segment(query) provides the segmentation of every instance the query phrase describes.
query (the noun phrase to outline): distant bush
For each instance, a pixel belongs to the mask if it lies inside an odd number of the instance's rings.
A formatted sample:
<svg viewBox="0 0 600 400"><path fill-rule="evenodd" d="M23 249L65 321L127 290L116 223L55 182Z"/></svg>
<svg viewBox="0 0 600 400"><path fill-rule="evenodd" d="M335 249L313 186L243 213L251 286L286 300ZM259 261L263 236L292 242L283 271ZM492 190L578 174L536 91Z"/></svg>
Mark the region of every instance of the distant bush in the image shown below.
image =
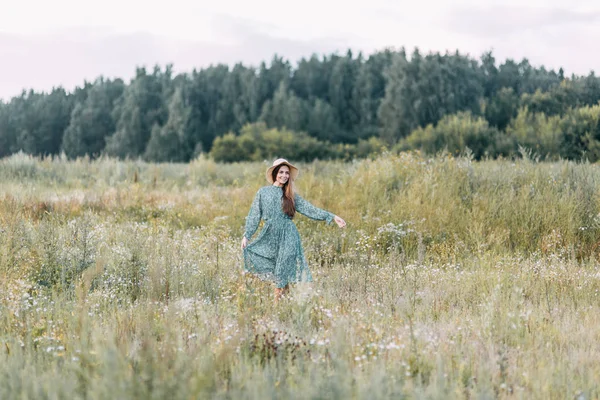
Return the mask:
<svg viewBox="0 0 600 400"><path fill-rule="evenodd" d="M249 161L250 159L247 150L243 150L238 139L235 134L229 133L215 139L210 153L211 157L217 161L227 162L242 161Z"/></svg>
<svg viewBox="0 0 600 400"><path fill-rule="evenodd" d="M336 149L338 159L342 159L348 161L354 159L373 158L385 151L387 148L385 143L380 139L376 137L372 137L366 140L360 139L357 144L339 144Z"/></svg>
<svg viewBox="0 0 600 400"><path fill-rule="evenodd" d="M519 111L517 115L509 124L506 129L506 133L514 142L517 146L521 146L532 150L541 156L551 159L555 159L559 157L564 140L564 136L561 127L561 119L559 115L552 116L548 116L543 113L535 113L530 111L527 107L523 107Z"/></svg>
<svg viewBox="0 0 600 400"><path fill-rule="evenodd" d="M259 161L281 157L299 161L311 161L315 159L339 159L348 160L356 158L364 158L381 153L384 148L383 142L374 137L367 140L361 140L356 144L335 144L325 141L321 141L303 132L297 132L286 129L268 128L264 122L245 125L241 130L239 135L232 133L216 138L211 149L210 155L215 161L224 162Z"/></svg>
<svg viewBox="0 0 600 400"><path fill-rule="evenodd" d="M600 105L586 106L567 110L564 114L549 115L543 112L533 111L527 106L521 107L503 131L489 124L485 118L465 112L445 116L435 125L431 124L414 130L409 136L400 140L393 148L394 152L419 150L427 154L434 154L445 151L455 155L462 153L468 148L476 160L485 157L511 156L518 155L521 148L526 148L546 159L587 159L593 162L600 160ZM215 139L210 155L216 162L260 161L284 156L297 161L362 159L377 156L387 149L385 143L375 136L354 144L335 144L312 137L305 133L286 129L268 128L263 122L245 125L238 135L230 133Z"/></svg>
<svg viewBox="0 0 600 400"><path fill-rule="evenodd" d="M493 156L509 154L514 146L507 136L496 128L490 126L484 118L474 116L469 112L462 112L452 115L446 116L440 120L436 126L430 125L424 128L419 128L413 131L409 136L402 140L396 145L395 150L399 151L412 150L420 150L429 154L434 154L444 150L454 154L462 153L468 147L476 159L480 159L486 155Z"/></svg>
<svg viewBox="0 0 600 400"><path fill-rule="evenodd" d="M533 112L527 107L522 108L506 129L506 133L515 144L532 150L540 155L550 159L566 158L571 159L587 159L593 162L600 160L600 105L586 106L568 110L563 116L555 115L550 117L541 112Z"/></svg>
<svg viewBox="0 0 600 400"><path fill-rule="evenodd" d="M570 110L561 120L561 128L564 138L564 144L561 148L561 155L566 158L585 158L592 162L600 161L600 104L596 104L598 105L582 107Z"/></svg>

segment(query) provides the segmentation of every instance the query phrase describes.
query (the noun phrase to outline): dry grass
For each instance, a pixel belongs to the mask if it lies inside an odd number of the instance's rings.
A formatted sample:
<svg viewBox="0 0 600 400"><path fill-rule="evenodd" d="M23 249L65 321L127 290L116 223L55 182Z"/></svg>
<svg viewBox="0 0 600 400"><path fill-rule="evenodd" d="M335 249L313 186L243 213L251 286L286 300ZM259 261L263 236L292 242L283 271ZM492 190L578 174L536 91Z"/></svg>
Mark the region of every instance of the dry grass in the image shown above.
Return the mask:
<svg viewBox="0 0 600 400"><path fill-rule="evenodd" d="M560 162L546 165L525 160L472 162L467 158L438 157L430 159L407 153L351 163L317 162L302 165L297 190L312 203L345 217L349 227L344 231L299 216L297 221L315 281L312 285L297 285L286 300L274 304L272 286L242 273L239 246L245 216L255 192L263 183L264 163L221 165L202 159L186 165L160 165L110 160L38 160L19 155L0 162L0 398L381 398L599 398L600 342L599 189L600 173L594 165Z"/></svg>

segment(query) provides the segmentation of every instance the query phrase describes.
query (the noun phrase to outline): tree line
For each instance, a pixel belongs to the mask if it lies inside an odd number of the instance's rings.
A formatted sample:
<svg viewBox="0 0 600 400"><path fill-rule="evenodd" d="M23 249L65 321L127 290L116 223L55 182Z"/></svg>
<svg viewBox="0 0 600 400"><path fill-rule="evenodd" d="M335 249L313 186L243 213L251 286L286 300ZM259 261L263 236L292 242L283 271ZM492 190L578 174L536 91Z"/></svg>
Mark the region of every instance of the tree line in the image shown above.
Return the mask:
<svg viewBox="0 0 600 400"><path fill-rule="evenodd" d="M171 66L155 66L152 71L139 66L129 84L120 79L97 78L69 92L58 86L50 92L25 91L7 102L0 102L0 158L20 151L34 155L52 155L64 153L68 158L108 156L162 162L186 162L205 152L220 161L253 160L285 155L297 159L362 157L385 148L398 150L417 149L432 153L445 150L456 152L469 148L476 157L506 155L518 152L520 146L531 148L543 156L600 159L600 79L594 75L565 77L563 72L532 66L526 58L518 62L510 59L498 64L490 51L476 59L458 52L421 54L418 48L411 51L386 49L369 55L346 53L303 58L294 65L279 55L255 68L238 63L232 67L221 64L175 75Z"/></svg>

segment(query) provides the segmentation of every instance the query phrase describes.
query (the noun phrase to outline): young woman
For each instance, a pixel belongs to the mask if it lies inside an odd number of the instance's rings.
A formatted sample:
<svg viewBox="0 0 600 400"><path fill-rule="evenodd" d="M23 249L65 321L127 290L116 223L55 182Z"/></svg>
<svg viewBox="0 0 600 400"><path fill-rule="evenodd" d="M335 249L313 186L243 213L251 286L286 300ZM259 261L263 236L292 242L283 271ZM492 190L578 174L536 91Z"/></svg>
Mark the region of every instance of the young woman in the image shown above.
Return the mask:
<svg viewBox="0 0 600 400"><path fill-rule="evenodd" d="M343 219L327 211L317 208L293 192L293 183L298 174L299 170L285 159L276 159L266 173L266 178L271 185L260 188L255 197L246 220L245 231L242 243L245 270L257 274L260 278L275 281L275 296L276 300L289 291L289 283L302 281L311 282L312 277L305 258L298 231L292 220L297 212L315 220L326 221L329 225L333 219L340 228L345 227L346 223ZM255 240L249 242L256 231L262 218L266 222Z"/></svg>

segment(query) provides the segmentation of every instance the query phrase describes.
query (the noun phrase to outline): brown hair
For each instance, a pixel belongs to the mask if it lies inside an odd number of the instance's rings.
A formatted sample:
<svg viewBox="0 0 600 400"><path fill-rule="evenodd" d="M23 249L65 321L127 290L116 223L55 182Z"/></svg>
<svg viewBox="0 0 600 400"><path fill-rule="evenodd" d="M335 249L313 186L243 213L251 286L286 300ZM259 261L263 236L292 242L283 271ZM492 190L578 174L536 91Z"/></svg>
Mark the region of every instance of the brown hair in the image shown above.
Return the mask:
<svg viewBox="0 0 600 400"><path fill-rule="evenodd" d="M287 182L283 185L282 206L283 212L291 218L295 217L294 216L296 211L295 207L293 187L292 179L290 173L290 177ZM272 175L273 181L276 181L276 177L281 167L282 166L287 164L281 164L272 171Z"/></svg>

